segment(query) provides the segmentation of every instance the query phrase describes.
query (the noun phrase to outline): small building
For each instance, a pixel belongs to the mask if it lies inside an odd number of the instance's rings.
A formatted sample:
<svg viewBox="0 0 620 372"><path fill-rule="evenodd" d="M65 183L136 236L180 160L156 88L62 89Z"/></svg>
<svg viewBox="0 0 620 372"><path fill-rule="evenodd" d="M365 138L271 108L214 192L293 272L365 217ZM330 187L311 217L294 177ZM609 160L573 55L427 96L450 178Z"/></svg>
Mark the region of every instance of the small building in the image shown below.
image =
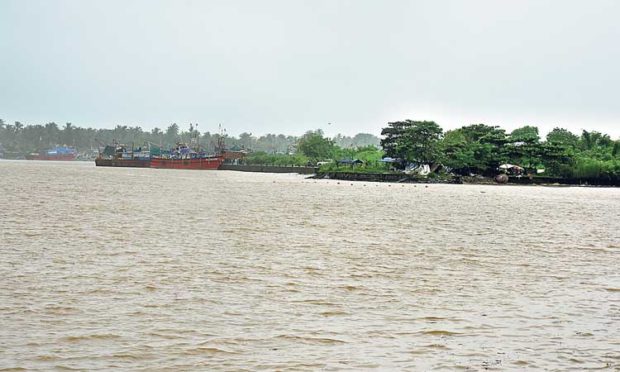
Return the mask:
<svg viewBox="0 0 620 372"><path fill-rule="evenodd" d="M342 160L338 160L337 163L339 165L348 165L352 166L364 164L362 163L364 162L358 159L340 159Z"/></svg>

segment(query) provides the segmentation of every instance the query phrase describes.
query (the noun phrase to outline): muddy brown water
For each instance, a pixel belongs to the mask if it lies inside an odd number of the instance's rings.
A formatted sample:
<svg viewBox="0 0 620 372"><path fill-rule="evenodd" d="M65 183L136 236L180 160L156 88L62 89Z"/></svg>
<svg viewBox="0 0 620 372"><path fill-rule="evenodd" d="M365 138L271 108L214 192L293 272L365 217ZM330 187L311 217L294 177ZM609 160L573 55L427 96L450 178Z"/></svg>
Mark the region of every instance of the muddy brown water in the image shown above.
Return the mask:
<svg viewBox="0 0 620 372"><path fill-rule="evenodd" d="M427 370L620 369L620 190L611 188L554 188L503 186L380 184L306 180L303 176L236 172L106 168L78 162L0 161L0 369L22 368L28 370L70 369L275 370Z"/></svg>

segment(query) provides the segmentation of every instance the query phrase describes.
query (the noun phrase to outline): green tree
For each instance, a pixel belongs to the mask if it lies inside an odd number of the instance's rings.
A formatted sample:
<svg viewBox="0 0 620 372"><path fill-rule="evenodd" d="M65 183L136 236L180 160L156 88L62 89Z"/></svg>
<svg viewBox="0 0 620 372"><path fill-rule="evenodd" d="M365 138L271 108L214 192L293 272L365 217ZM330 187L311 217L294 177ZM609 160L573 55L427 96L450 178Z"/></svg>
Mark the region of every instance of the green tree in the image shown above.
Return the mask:
<svg viewBox="0 0 620 372"><path fill-rule="evenodd" d="M447 131L441 143L441 150L443 154L443 164L456 173L466 175L470 173L477 173L485 168L483 167L478 167L478 163L475 158L475 147L473 143L468 141L462 129L460 129Z"/></svg>
<svg viewBox="0 0 620 372"><path fill-rule="evenodd" d="M533 126L526 126L519 128L515 129L510 135L510 139L512 143L519 142L530 144L534 144L540 142L539 132L538 128Z"/></svg>
<svg viewBox="0 0 620 372"><path fill-rule="evenodd" d="M252 135L253 134L246 132L244 132L239 135L239 138L240 146L245 149L252 149L256 140Z"/></svg>
<svg viewBox="0 0 620 372"><path fill-rule="evenodd" d="M381 140L381 144L387 156L401 159L407 162L411 162L428 164L433 163L439 160L439 142L442 137L443 131L441 127L432 121L420 121L406 120L397 122L390 122L387 127L383 128L381 134L384 138Z"/></svg>
<svg viewBox="0 0 620 372"><path fill-rule="evenodd" d="M45 134L45 130L44 126L40 125L29 125L24 127L21 134L20 141L20 147L23 151L30 152L37 152L44 149L46 146L43 139Z"/></svg>
<svg viewBox="0 0 620 372"><path fill-rule="evenodd" d="M566 177L570 177L575 163L574 154L574 149L564 144L549 142L547 142L539 145L538 154L541 162L545 167L545 174L551 176Z"/></svg>
<svg viewBox="0 0 620 372"><path fill-rule="evenodd" d="M507 137L504 130L496 126L491 126L484 124L472 124L446 133L441 145L443 155L442 160L445 165L450 168L456 173L466 175L471 173L478 174L491 175L495 174L499 165L505 162L507 158L507 154L505 146L507 142Z"/></svg>
<svg viewBox="0 0 620 372"><path fill-rule="evenodd" d="M538 128L533 126L524 126L513 131L509 136L510 143L507 149L510 156L510 161L520 165L532 171L541 163L542 148L539 145L540 140Z"/></svg>
<svg viewBox="0 0 620 372"><path fill-rule="evenodd" d="M596 150L598 148L613 147L613 142L609 136L609 135L594 131L588 132L590 131L583 130L582 135L580 139L580 147L584 150Z"/></svg>
<svg viewBox="0 0 620 372"><path fill-rule="evenodd" d="M45 141L44 141L46 146L52 146L60 142L60 131L57 124L54 122L50 122L46 124L45 125Z"/></svg>
<svg viewBox="0 0 620 372"><path fill-rule="evenodd" d="M318 161L328 159L333 156L335 147L332 141L328 138L324 137L323 132L320 130L306 132L300 139L297 146L298 151L314 161Z"/></svg>
<svg viewBox="0 0 620 372"><path fill-rule="evenodd" d="M61 137L62 141L62 145L72 146L75 145L74 140L74 128L72 124L73 123L67 122L64 127L62 131Z"/></svg>
<svg viewBox="0 0 620 372"><path fill-rule="evenodd" d="M171 123L166 130L165 139L166 143L171 144L172 144L176 143L179 139L179 126L175 123Z"/></svg>
<svg viewBox="0 0 620 372"><path fill-rule="evenodd" d="M615 157L620 157L620 140L616 141L615 142L612 151L612 156Z"/></svg>
<svg viewBox="0 0 620 372"><path fill-rule="evenodd" d="M565 146L576 147L579 141L579 137L566 129L557 127L551 131L547 134L546 139L547 142L552 144Z"/></svg>
<svg viewBox="0 0 620 372"><path fill-rule="evenodd" d="M571 132L563 128L556 127L546 135L546 142L539 145L539 152L540 160L545 167L545 173L550 176L565 177L571 177L575 163L576 149L579 141L579 137Z"/></svg>
<svg viewBox="0 0 620 372"><path fill-rule="evenodd" d="M371 146L378 147L380 143L380 139L376 136L372 134L366 133L359 133L352 137L351 142L352 146L357 147L362 147Z"/></svg>

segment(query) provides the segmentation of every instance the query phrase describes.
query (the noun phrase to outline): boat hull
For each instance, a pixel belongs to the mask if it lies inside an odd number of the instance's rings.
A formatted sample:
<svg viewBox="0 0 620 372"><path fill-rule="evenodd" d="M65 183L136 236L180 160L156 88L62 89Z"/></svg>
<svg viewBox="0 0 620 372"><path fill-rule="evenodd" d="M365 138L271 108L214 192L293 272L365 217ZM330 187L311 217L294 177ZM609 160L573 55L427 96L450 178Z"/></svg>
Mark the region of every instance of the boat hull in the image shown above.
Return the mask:
<svg viewBox="0 0 620 372"><path fill-rule="evenodd" d="M151 158L150 168L173 169L184 169L207 170L217 170L224 160L223 157L214 157L210 158L181 159L173 159Z"/></svg>
<svg viewBox="0 0 620 372"><path fill-rule="evenodd" d="M136 167L145 168L150 167L150 159L107 159L97 158L95 161L96 166L113 167Z"/></svg>
<svg viewBox="0 0 620 372"><path fill-rule="evenodd" d="M26 159L29 160L36 160L57 161L72 161L76 160L77 156L77 154L64 154L60 155L26 155Z"/></svg>

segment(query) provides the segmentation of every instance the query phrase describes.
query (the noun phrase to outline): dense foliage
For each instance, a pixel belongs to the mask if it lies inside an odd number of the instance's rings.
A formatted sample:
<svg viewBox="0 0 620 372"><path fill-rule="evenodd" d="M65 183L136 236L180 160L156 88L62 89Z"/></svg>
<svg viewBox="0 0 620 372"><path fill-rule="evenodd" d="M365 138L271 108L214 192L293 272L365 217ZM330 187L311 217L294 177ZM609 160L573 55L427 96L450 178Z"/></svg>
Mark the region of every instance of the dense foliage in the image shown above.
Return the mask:
<svg viewBox="0 0 620 372"><path fill-rule="evenodd" d="M289 154L268 153L263 151L256 152L253 152L248 154L242 162L249 165L265 165L288 166L306 166L309 162L311 163L309 158L301 153Z"/></svg>
<svg viewBox="0 0 620 372"><path fill-rule="evenodd" d="M513 164L524 168L525 173L534 174L541 172L546 176L588 179L620 180L620 141L614 141L608 135L593 131L583 131L580 136L562 128L555 128L542 141L537 127L525 126L508 133L499 127L482 124L475 124L444 132L435 122L405 120L391 123L381 132L384 138L381 142L387 156L401 159L401 166L411 163L442 165L454 174L468 175L472 174L489 175L497 174L500 164Z"/></svg>

